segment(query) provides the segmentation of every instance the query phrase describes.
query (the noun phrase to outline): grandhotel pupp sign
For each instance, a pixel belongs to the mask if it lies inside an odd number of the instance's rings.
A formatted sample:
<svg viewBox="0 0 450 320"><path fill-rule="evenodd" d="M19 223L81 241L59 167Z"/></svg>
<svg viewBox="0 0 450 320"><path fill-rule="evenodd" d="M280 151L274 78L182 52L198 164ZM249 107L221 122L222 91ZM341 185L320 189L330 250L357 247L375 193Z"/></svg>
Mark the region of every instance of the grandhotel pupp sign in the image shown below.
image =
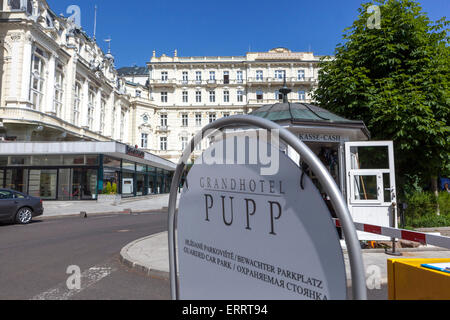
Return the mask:
<svg viewBox="0 0 450 320"><path fill-rule="evenodd" d="M297 165L278 149L270 147L272 154L279 153L279 169L277 174L272 176L261 176L259 164L241 165L212 165L200 160L194 164L188 176L188 187L185 187L179 203L177 243L177 251L179 271L179 298L183 300L226 300L230 299L245 300L305 300L346 299L346 276L343 256L337 233L328 210L316 188L308 177L304 177L304 190L299 187L302 173Z"/></svg>

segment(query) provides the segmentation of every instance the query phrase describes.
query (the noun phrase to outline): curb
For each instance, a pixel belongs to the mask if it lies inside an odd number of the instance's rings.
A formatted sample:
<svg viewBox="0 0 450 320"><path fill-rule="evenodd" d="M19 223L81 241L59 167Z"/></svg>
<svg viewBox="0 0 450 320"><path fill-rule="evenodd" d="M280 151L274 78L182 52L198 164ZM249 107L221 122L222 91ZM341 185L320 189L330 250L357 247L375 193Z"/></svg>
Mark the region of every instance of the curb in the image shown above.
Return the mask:
<svg viewBox="0 0 450 320"><path fill-rule="evenodd" d="M126 209L121 211L103 212L99 212L91 213L86 212L87 217L93 216L110 215L117 215L121 214L132 215L136 214L155 213L168 213L166 209L165 208L161 208L161 209L144 210L134 211L130 209ZM62 215L46 216L41 216L35 217L39 220L45 220L56 219L69 218L80 217L80 215L86 213L84 212L79 212L81 213L66 214Z"/></svg>
<svg viewBox="0 0 450 320"><path fill-rule="evenodd" d="M165 271L157 270L135 261L128 255L129 248L140 242L166 233L167 232L162 232L156 234L139 239L132 242L127 245L121 249L120 254L120 259L121 263L130 268L146 274L150 276L154 276L168 280L170 279L170 273Z"/></svg>

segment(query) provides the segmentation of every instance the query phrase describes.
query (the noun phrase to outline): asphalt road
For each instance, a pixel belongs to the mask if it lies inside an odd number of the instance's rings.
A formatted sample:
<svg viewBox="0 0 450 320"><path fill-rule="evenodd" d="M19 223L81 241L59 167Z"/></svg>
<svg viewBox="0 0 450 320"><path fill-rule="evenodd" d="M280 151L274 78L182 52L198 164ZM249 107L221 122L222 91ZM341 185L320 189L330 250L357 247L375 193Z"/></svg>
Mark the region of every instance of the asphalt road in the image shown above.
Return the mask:
<svg viewBox="0 0 450 320"><path fill-rule="evenodd" d="M140 238L167 230L167 214L151 214L129 215L120 214L104 216L94 216L86 218L62 218L38 220L27 226L9 225L0 225L0 300L165 300L170 300L170 289L167 277L150 276L124 266L119 260L120 250L129 243ZM67 282L73 274L67 269L72 266L78 267L81 274L80 290L68 290ZM387 298L387 289L384 285L381 290L368 291L370 300L383 300ZM351 288L348 294L351 298Z"/></svg>
<svg viewBox="0 0 450 320"><path fill-rule="evenodd" d="M168 279L149 276L127 268L119 262L119 251L129 243L140 238L167 230L167 214L153 214L127 215L94 216L86 218L65 218L36 221L27 226L7 225L0 225L0 300L27 300L31 299L72 300L164 300L171 299ZM67 285L68 278L70 284L77 285L74 275L77 268L81 273L80 290L68 290Z"/></svg>

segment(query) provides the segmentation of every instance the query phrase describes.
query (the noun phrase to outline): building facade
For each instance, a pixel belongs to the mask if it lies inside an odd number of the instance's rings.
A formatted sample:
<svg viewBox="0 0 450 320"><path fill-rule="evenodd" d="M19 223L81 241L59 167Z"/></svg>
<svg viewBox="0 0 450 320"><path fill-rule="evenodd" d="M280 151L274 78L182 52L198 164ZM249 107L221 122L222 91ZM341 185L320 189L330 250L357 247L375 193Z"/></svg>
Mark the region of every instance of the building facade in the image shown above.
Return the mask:
<svg viewBox="0 0 450 320"><path fill-rule="evenodd" d="M142 109L136 119L138 128L137 135L141 137L139 146L172 161L178 161L183 150L192 138L203 126L220 118L233 115L250 113L263 105L279 102L283 97L279 91L285 81L293 91L289 96L290 102L308 103L312 102L312 92L317 86L320 57L308 52L293 52L284 48L277 48L266 52L256 52L248 53L244 56L216 57L179 57L176 50L172 57L164 55L157 57L155 51L151 60L147 65L149 70L148 93L150 106L144 114ZM129 72L124 74L130 82L135 77L143 84L142 68L130 68ZM201 147L196 151L197 155L208 146L208 141L203 141ZM139 79L139 69L141 74Z"/></svg>
<svg viewBox="0 0 450 320"><path fill-rule="evenodd" d="M285 48L276 48L267 52L251 52L242 56L180 57L176 50L172 56L162 55L158 57L155 52L145 67L132 67L116 70L113 54L103 52L96 42L70 19L55 14L44 0L5 0L0 2L0 64L0 139L6 141L114 141L134 146L174 162L178 161L183 150L195 134L205 125L220 118L238 114L247 114L264 105L278 102L282 98L279 90L285 80L292 91L288 97L291 102L312 103L312 92L317 86L320 57L308 52L293 52ZM194 156L209 146L209 141L203 141Z"/></svg>
<svg viewBox="0 0 450 320"><path fill-rule="evenodd" d="M0 186L30 193L49 200L85 200L94 199L105 190L106 181L115 184L119 193L128 196L135 196L166 192L171 173L176 166L171 162L129 146L135 146L139 140L136 131L136 112L149 108L148 91L145 86L129 82L118 74L111 51L105 54L94 39L90 38L72 19L56 15L44 0L1 0L0 5L0 145ZM114 143L113 148L127 151L105 153L101 143ZM45 146L53 146L50 150L61 150L56 153L41 152L37 150L47 150ZM98 150L93 151L89 143L100 143ZM72 148L70 153L64 152Z"/></svg>

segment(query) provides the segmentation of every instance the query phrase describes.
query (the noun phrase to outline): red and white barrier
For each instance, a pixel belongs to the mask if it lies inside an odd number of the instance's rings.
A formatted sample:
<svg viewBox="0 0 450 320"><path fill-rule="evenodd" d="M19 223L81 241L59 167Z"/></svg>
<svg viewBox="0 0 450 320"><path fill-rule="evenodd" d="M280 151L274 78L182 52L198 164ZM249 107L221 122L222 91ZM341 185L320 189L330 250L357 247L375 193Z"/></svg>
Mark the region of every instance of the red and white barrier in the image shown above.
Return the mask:
<svg viewBox="0 0 450 320"><path fill-rule="evenodd" d="M392 228L388 227L384 227L366 224L360 223L354 223L356 230L369 233L385 236L392 238L417 242L423 245L430 245L450 249L450 237L438 236L424 233ZM341 227L340 221L337 219L332 219L335 221L336 227Z"/></svg>

